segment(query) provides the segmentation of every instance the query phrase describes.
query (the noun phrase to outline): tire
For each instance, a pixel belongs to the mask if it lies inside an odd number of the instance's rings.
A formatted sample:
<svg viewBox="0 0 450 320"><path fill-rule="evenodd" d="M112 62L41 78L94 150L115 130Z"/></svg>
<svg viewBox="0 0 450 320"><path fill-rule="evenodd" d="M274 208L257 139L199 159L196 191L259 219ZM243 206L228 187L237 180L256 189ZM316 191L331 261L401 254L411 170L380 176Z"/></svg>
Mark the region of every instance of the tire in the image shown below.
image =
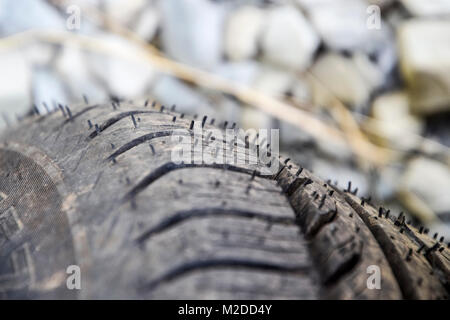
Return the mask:
<svg viewBox="0 0 450 320"><path fill-rule="evenodd" d="M404 216L395 217L383 208L378 209L368 200L359 198L350 190L341 190L323 181L285 158L274 158L280 165L276 175L262 175L263 165L228 165L176 164L171 161L171 153L174 148L170 135L176 129L189 129L201 122L207 128L215 128L207 118L198 121L168 109L142 102L114 103L101 105L87 105L64 108L45 116L33 115L2 133L0 140L0 298L61 299L300 299L447 299L449 292L450 249L444 243L405 223ZM81 289L68 287L74 265L79 267ZM378 289L376 278L379 273L381 281Z"/></svg>

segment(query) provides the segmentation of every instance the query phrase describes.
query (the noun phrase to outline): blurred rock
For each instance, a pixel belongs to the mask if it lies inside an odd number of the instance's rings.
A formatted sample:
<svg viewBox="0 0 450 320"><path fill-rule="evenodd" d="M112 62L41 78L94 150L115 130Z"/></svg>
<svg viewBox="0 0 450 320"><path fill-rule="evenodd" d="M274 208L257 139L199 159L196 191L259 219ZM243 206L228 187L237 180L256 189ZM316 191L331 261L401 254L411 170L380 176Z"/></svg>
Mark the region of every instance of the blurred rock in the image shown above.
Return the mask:
<svg viewBox="0 0 450 320"><path fill-rule="evenodd" d="M293 79L292 75L278 68L267 66L263 66L260 70L254 82L253 87L258 90L263 94L274 97L282 98L287 92L291 86Z"/></svg>
<svg viewBox="0 0 450 320"><path fill-rule="evenodd" d="M222 55L222 49L223 29L225 14L225 8L219 4L206 0L199 0L195 1L185 0L165 0L159 2L161 7L162 33L162 42L165 52L170 56L181 62L209 70L220 63Z"/></svg>
<svg viewBox="0 0 450 320"><path fill-rule="evenodd" d="M367 102L372 91L382 83L383 77L382 72L374 65L370 62L366 56L357 53L353 58L347 58L337 54L330 53L321 57L314 65L310 72L319 80L320 84L313 79L311 83L313 89L314 103L318 105L329 105L333 104L332 94L352 108L360 108Z"/></svg>
<svg viewBox="0 0 450 320"><path fill-rule="evenodd" d="M105 13L111 18L123 25L131 25L136 18L146 5L147 1L145 0L107 0L103 1L104 9Z"/></svg>
<svg viewBox="0 0 450 320"><path fill-rule="evenodd" d="M351 149L346 143L330 143L328 139L316 139L315 142L317 148L317 152L322 155L326 155L326 158L329 159L330 163L335 163L333 162L337 161L344 163L348 163L354 159L354 155ZM359 172L356 168L354 172Z"/></svg>
<svg viewBox="0 0 450 320"><path fill-rule="evenodd" d="M33 42L23 47L22 53L27 62L31 65L36 66L49 66L56 56L57 50L55 47L55 45L38 42Z"/></svg>
<svg viewBox="0 0 450 320"><path fill-rule="evenodd" d="M244 107L242 111L241 127L245 129L253 129L257 130L262 129L269 129L273 127L272 117L262 112L257 109L250 107Z"/></svg>
<svg viewBox="0 0 450 320"><path fill-rule="evenodd" d="M260 64L251 59L247 61L237 62L229 62L223 63L214 69L214 73L237 84L243 84L241 85L251 86L259 72L261 68Z"/></svg>
<svg viewBox="0 0 450 320"><path fill-rule="evenodd" d="M370 32L366 25L366 21L367 17L366 12L367 6L361 0L332 0L330 1L320 1L317 3L309 6L308 11L312 23L320 35L327 46L334 50L354 50L360 48L365 42Z"/></svg>
<svg viewBox="0 0 450 320"><path fill-rule="evenodd" d="M147 7L139 16L136 21L131 28L139 37L147 41L151 41L156 34L160 20L159 12L156 8L152 7Z"/></svg>
<svg viewBox="0 0 450 320"><path fill-rule="evenodd" d="M82 101L82 96L85 95L92 101L99 102L107 100L108 94L105 89L97 83L92 75L88 66L88 61L98 66L100 66L97 60L87 58L79 47L73 45L71 46L65 46L55 62L55 69L61 77L69 90L68 94L72 102ZM106 76L108 70L106 67L103 71L102 76ZM102 61L104 61L105 57L102 57Z"/></svg>
<svg viewBox="0 0 450 320"><path fill-rule="evenodd" d="M308 135L300 130L299 130L298 126L292 124L280 120L279 125L280 142L285 146L287 151L286 153L293 157L295 148L300 149L301 152L305 152L305 145L312 147L313 143L312 142L312 138ZM299 159L299 163L304 164ZM302 159L301 156L297 158ZM305 156L305 154L302 155Z"/></svg>
<svg viewBox="0 0 450 320"><path fill-rule="evenodd" d="M327 47L334 51L359 52L367 53L379 66L382 71L387 74L394 68L396 61L396 52L394 35L389 25L385 23L380 14L380 21L379 29L368 27L368 22L372 22L371 18L374 13L368 8L372 4L380 5L380 1L346 0L318 0L309 2L306 6L311 22L318 32Z"/></svg>
<svg viewBox="0 0 450 320"><path fill-rule="evenodd" d="M23 115L31 109L31 75L29 67L24 58L18 51L12 51L0 54L0 127L4 126L5 124L2 118L3 115L12 121L15 120L17 115Z"/></svg>
<svg viewBox="0 0 450 320"><path fill-rule="evenodd" d="M285 6L270 8L262 39L262 45L264 56L271 63L293 70L304 70L310 66L314 54L319 45L320 40L316 33L309 23L304 17L301 12L294 7Z"/></svg>
<svg viewBox="0 0 450 320"><path fill-rule="evenodd" d="M312 100L312 94L310 85L307 80L308 79L302 78L297 76L293 81L289 90L288 93L292 95L292 98L295 102L300 103L306 103L308 106Z"/></svg>
<svg viewBox="0 0 450 320"><path fill-rule="evenodd" d="M57 102L65 105L70 103L70 100L64 87L64 83L59 75L48 68L44 67L38 67L33 70L32 82L33 84L33 101L42 115L57 108ZM78 99L81 100L81 95Z"/></svg>
<svg viewBox="0 0 450 320"><path fill-rule="evenodd" d="M315 158L317 159L312 163L312 169L314 173L319 175L322 179L326 180L330 179L333 184L336 180L338 182L338 186L344 189L348 188L347 187L348 181L351 181L352 187L352 191L356 188L358 188L358 196L369 194L369 183L367 177L360 173L356 171L352 168L343 163L327 161L319 158Z"/></svg>
<svg viewBox="0 0 450 320"><path fill-rule="evenodd" d="M450 188L450 170L448 166L434 160L420 157L421 158L416 158L410 162L400 183L400 189L408 190L413 193L429 206L432 211L438 214L442 212L443 213L450 212L450 197L448 196Z"/></svg>
<svg viewBox="0 0 450 320"><path fill-rule="evenodd" d="M0 29L2 36L7 36L15 33L22 32L29 29L36 28L59 30L66 30L65 18L53 7L43 0L23 0L19 1L15 0L0 0Z"/></svg>
<svg viewBox="0 0 450 320"><path fill-rule="evenodd" d="M377 139L382 145L402 150L409 150L415 148L421 143L420 135L423 129L423 122L418 118L410 114L408 96L402 92L392 92L377 97L373 103L372 109L372 113L374 120L370 122L371 128L375 130Z"/></svg>
<svg viewBox="0 0 450 320"><path fill-rule="evenodd" d="M377 170L377 174L376 179L374 182L374 189L376 198L383 200L387 200L392 199L395 194L397 188L398 182L400 179L402 171L401 172L401 167L395 164L391 164L383 167L379 170Z"/></svg>
<svg viewBox="0 0 450 320"><path fill-rule="evenodd" d="M162 75L157 80L151 90L152 94L158 102L169 107L175 104L179 112L188 112L192 114L205 114L215 116L213 108L209 105L208 101L203 95L193 88L187 85L183 82L170 76Z"/></svg>
<svg viewBox="0 0 450 320"><path fill-rule="evenodd" d="M426 117L425 122L426 122L425 127L425 136L432 140L438 141L440 143L450 148L450 112L446 113L442 113L431 115L433 116Z"/></svg>
<svg viewBox="0 0 450 320"><path fill-rule="evenodd" d="M402 25L398 33L399 55L402 73L408 85L409 93L412 109L415 113L424 114L429 114L444 110L450 110L450 21L410 20Z"/></svg>
<svg viewBox="0 0 450 320"><path fill-rule="evenodd" d="M396 0L365 0L370 6L371 4L380 6L381 8L382 9L389 6L393 4Z"/></svg>
<svg viewBox="0 0 450 320"><path fill-rule="evenodd" d="M230 127L234 121L236 122L238 127L241 127L242 124L241 121L243 117L243 112L244 108L240 102L228 96L218 94L213 100L213 105L214 111L207 114L209 118L215 117L219 127L223 121L228 121L229 125L227 126Z"/></svg>
<svg viewBox="0 0 450 320"><path fill-rule="evenodd" d="M407 20L411 19L411 15L403 6L399 5L398 6L394 6L393 9L383 12L383 18L386 23L394 30L397 31L398 27L402 24ZM397 0L396 3L400 3Z"/></svg>
<svg viewBox="0 0 450 320"><path fill-rule="evenodd" d="M450 236L450 224L448 223L448 219L444 222L446 223L442 223L442 221L436 221L436 222L432 224L429 224L426 226L430 228L429 234L432 235L435 233L438 233L438 237L444 236L448 244L448 240Z"/></svg>
<svg viewBox="0 0 450 320"><path fill-rule="evenodd" d="M263 10L257 7L243 6L232 13L226 24L225 37L225 51L229 59L234 60L241 60L248 59L256 55L258 48L258 42L261 32L265 15Z"/></svg>
<svg viewBox="0 0 450 320"><path fill-rule="evenodd" d="M136 57L140 57L141 49L129 41L120 37L109 35L111 36L104 36L102 40L107 40L117 55L112 54L102 55L104 54L91 53L87 60L88 66L82 66L85 57L80 55L72 58L80 63L80 68L84 74L91 73L93 74L92 80L99 79L98 83L108 89L109 93L118 97L131 99L145 95L155 79L156 79L157 73L149 63L143 59L121 57L122 53L126 54L129 52L137 52Z"/></svg>
<svg viewBox="0 0 450 320"><path fill-rule="evenodd" d="M382 85L384 80L384 75L379 65L372 62L367 55L360 53L355 53L352 58L353 62L357 68L367 84L373 90Z"/></svg>
<svg viewBox="0 0 450 320"><path fill-rule="evenodd" d="M102 79L107 83L109 91L114 95L120 97L132 99L144 95L150 87L156 75L154 69L147 65L137 62L133 62L121 59L110 58L106 60L107 66Z"/></svg>
<svg viewBox="0 0 450 320"><path fill-rule="evenodd" d="M400 0L401 2L407 9L412 15L417 16L423 17L442 16L450 16L450 1L446 0L435 0L431 1L415 0Z"/></svg>
<svg viewBox="0 0 450 320"><path fill-rule="evenodd" d="M395 67L397 66L398 60L397 53L397 49L395 43L395 38L390 36L381 41L379 45L373 52L369 53L370 56L374 58L376 64L383 73L384 73L385 77L389 77L392 72L396 72ZM389 79L384 80L388 81Z"/></svg>
<svg viewBox="0 0 450 320"><path fill-rule="evenodd" d="M306 10L309 9L315 5L320 4L325 2L329 2L331 0L295 0L295 1L301 8Z"/></svg>
<svg viewBox="0 0 450 320"><path fill-rule="evenodd" d="M329 0L325 1L321 0L309 5L308 12L312 23L320 35L327 46L336 51L343 50L353 51L358 50L370 53L377 50L384 44L384 40L389 31L383 21L380 19L380 29L372 29L368 28L367 23L369 15L367 11L369 4L359 0Z"/></svg>

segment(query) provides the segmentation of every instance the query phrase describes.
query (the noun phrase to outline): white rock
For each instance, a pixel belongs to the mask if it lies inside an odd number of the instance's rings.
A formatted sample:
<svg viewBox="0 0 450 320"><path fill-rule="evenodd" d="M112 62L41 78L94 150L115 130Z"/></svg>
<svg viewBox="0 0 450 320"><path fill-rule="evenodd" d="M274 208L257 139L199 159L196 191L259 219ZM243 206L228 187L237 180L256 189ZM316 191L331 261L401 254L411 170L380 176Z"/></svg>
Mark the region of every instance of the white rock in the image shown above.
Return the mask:
<svg viewBox="0 0 450 320"><path fill-rule="evenodd" d="M261 65L253 60L248 60L240 62L231 62L223 63L214 69L214 73L237 84L245 85L246 86L251 86L261 69Z"/></svg>
<svg viewBox="0 0 450 320"><path fill-rule="evenodd" d="M429 234L433 235L434 233L438 233L439 237L444 236L448 244L448 240L450 237L450 226L447 221L443 223L443 222L439 220L434 223L426 225L430 228Z"/></svg>
<svg viewBox="0 0 450 320"><path fill-rule="evenodd" d="M450 170L447 166L437 161L425 158L416 158L410 162L400 184L401 188L412 192L428 205L436 214L450 211L450 199L449 195L450 185Z"/></svg>
<svg viewBox="0 0 450 320"><path fill-rule="evenodd" d="M133 31L141 38L147 41L151 41L155 35L158 28L160 18L159 13L154 7L148 7L140 15L138 19L132 28Z"/></svg>
<svg viewBox="0 0 450 320"><path fill-rule="evenodd" d="M263 52L266 59L272 63L289 69L300 70L306 69L311 63L314 53L320 44L320 39L299 10L294 7L286 6L270 9L262 39Z"/></svg>
<svg viewBox="0 0 450 320"><path fill-rule="evenodd" d="M292 75L284 70L274 67L267 66L263 66L256 77L254 82L253 87L258 90L262 93L266 95L279 98L284 96L290 88L294 80Z"/></svg>
<svg viewBox="0 0 450 320"><path fill-rule="evenodd" d="M111 55L104 55L92 53L87 60L89 64L89 68L85 71L90 71L106 85L110 92L112 94L122 98L127 98L131 99L139 97L145 94L157 76L157 73L152 66L145 61L140 59L133 59L132 56L127 55L128 52L132 52L141 53L141 49L120 37L112 36L103 36L103 40L107 40L109 44L117 54L117 56ZM137 53L135 57L141 57Z"/></svg>
<svg viewBox="0 0 450 320"><path fill-rule="evenodd" d="M122 24L127 25L132 23L139 13L146 5L146 0L108 0L104 1L105 13L111 18Z"/></svg>
<svg viewBox="0 0 450 320"><path fill-rule="evenodd" d="M279 121L279 127L280 143L288 148L289 148L290 155L294 156L294 154L291 154L292 151L290 147L302 149L304 152L303 146L308 144L312 137L306 133L302 131L296 126L290 123L283 121Z"/></svg>
<svg viewBox="0 0 450 320"><path fill-rule="evenodd" d="M32 87L34 104L36 105L42 115L48 111L44 105L44 102L50 111L57 108L57 103L60 103L64 105L71 102L64 87L64 82L59 75L52 71L48 68L42 67L38 67L33 70L32 79ZM78 98L81 100L81 97Z"/></svg>
<svg viewBox="0 0 450 320"><path fill-rule="evenodd" d="M20 32L34 28L66 30L65 20L62 15L60 15L56 9L43 0L23 0L19 1L15 0L2 0L0 3L0 29L2 33L2 36L5 36Z"/></svg>
<svg viewBox="0 0 450 320"><path fill-rule="evenodd" d="M152 94L158 102L169 107L175 104L178 111L183 112L188 112L192 114L207 114L213 116L214 114L214 109L209 104L206 98L196 90L190 87L183 82L171 76L165 75L161 75L157 80L151 90Z"/></svg>
<svg viewBox="0 0 450 320"><path fill-rule="evenodd" d="M261 111L252 107L243 107L242 112L241 127L245 129L255 129L255 130L272 128L272 117Z"/></svg>
<svg viewBox="0 0 450 320"><path fill-rule="evenodd" d="M261 32L265 15L263 10L257 7L247 6L243 6L232 13L226 24L225 37L225 50L228 58L232 60L241 60L248 59L256 55L258 48L258 42Z"/></svg>
<svg viewBox="0 0 450 320"><path fill-rule="evenodd" d="M208 0L198 0L194 1L186 0L166 0L160 1L162 29L161 38L165 52L178 61L206 69L210 69L219 64L222 57L222 47L225 12L224 7Z"/></svg>
<svg viewBox="0 0 450 320"><path fill-rule="evenodd" d="M324 154L327 158L334 159L341 162L349 162L354 159L354 155L351 149L347 143L330 143L328 139L316 139L315 141L317 149L319 150L320 154Z"/></svg>
<svg viewBox="0 0 450 320"><path fill-rule="evenodd" d="M292 98L299 103L304 103L309 104L312 100L312 94L310 85L307 80L307 79L300 77L296 77L293 82L289 91L292 95Z"/></svg>
<svg viewBox="0 0 450 320"><path fill-rule="evenodd" d="M413 111L417 113L428 114L444 110L450 110L450 21L410 20L401 26L398 35L398 39L401 70L404 77L408 84L410 99Z"/></svg>
<svg viewBox="0 0 450 320"><path fill-rule="evenodd" d="M138 97L145 94L154 79L156 75L155 71L149 66L141 63L128 61L120 59L108 59L108 71L104 73L104 78L107 82L110 92L117 96L131 98Z"/></svg>
<svg viewBox="0 0 450 320"><path fill-rule="evenodd" d="M31 94L31 76L29 67L22 55L18 52L11 51L11 52L0 54L0 115L4 114L11 121L16 118L16 115L23 115L30 109L31 101L30 92ZM0 117L0 127L4 126L5 124L1 116Z"/></svg>
<svg viewBox="0 0 450 320"><path fill-rule="evenodd" d="M383 83L384 77L383 73L380 67L371 62L367 55L360 53L355 53L352 59L355 65L359 71L365 82L372 90L379 86Z"/></svg>
<svg viewBox="0 0 450 320"><path fill-rule="evenodd" d="M397 165L392 165L386 166L377 171L377 179L374 184L374 190L376 194L376 198L384 200L392 199L395 194L402 172L400 167Z"/></svg>
<svg viewBox="0 0 450 320"><path fill-rule="evenodd" d="M306 9L306 10L311 8L314 6L322 4L331 2L331 0L296 0L297 4L304 9Z"/></svg>
<svg viewBox="0 0 450 320"><path fill-rule="evenodd" d="M366 40L369 31L366 25L366 12L367 6L358 0L334 0L310 6L309 11L311 21L327 45L334 50L352 50L358 48Z"/></svg>
<svg viewBox="0 0 450 320"><path fill-rule="evenodd" d="M56 55L57 50L54 45L41 42L34 42L22 47L22 53L27 61L30 65L39 66L47 66L51 64Z"/></svg>
<svg viewBox="0 0 450 320"><path fill-rule="evenodd" d="M395 0L365 0L368 4L369 5L377 5L382 9L389 6L393 4Z"/></svg>
<svg viewBox="0 0 450 320"><path fill-rule="evenodd" d="M80 47L67 45L63 49L59 56L55 62L55 69L59 74L69 90L71 95L75 101L81 101L83 95L86 95L90 101L96 101L98 102L106 100L108 95L105 89L103 88L95 81L90 72L87 63L92 59L86 59ZM104 69L103 76L107 73L109 69Z"/></svg>
<svg viewBox="0 0 450 320"><path fill-rule="evenodd" d="M450 1L446 0L434 0L430 1L416 0L401 0L401 2L407 9L410 13L416 16L424 17L437 16L450 16Z"/></svg>
<svg viewBox="0 0 450 320"><path fill-rule="evenodd" d="M311 22L316 29L327 46L334 50L362 51L371 54L380 52L391 47L392 32L389 28L381 19L381 12L380 19L375 20L380 22L379 28L373 28L374 14L369 7L370 4L360 0L324 0L314 2L308 6L308 11Z"/></svg>
<svg viewBox="0 0 450 320"><path fill-rule="evenodd" d="M389 37L389 39L386 38L386 41L380 42L380 45L373 51L368 53L376 57L376 63L386 76L393 71L394 67L396 67L398 60L397 54L397 50L394 37Z"/></svg>
<svg viewBox="0 0 450 320"><path fill-rule="evenodd" d="M348 181L352 181L352 190L358 187L358 195L367 195L369 190L369 181L365 176L354 169L343 164L338 162L325 161L319 158L312 162L312 170L325 181L329 179L333 182L338 180L338 184L342 187L346 189Z"/></svg>
<svg viewBox="0 0 450 320"><path fill-rule="evenodd" d="M214 113L208 113L208 117L216 117L219 121L218 125L220 125L220 121L228 120L229 126L235 121L238 123L238 127L241 127L241 122L243 111L245 107L243 109L242 103L231 98L223 95L219 95L214 101Z"/></svg>
<svg viewBox="0 0 450 320"><path fill-rule="evenodd" d="M316 79L311 79L311 84L313 89L314 103L318 105L331 105L333 102L332 94L351 107L358 108L365 104L368 100L371 92L380 85L383 78L381 73L365 56L356 54L353 58L347 58L337 54L330 53L321 57L314 65L311 70Z"/></svg>
<svg viewBox="0 0 450 320"><path fill-rule="evenodd" d="M417 146L421 142L420 135L424 125L420 119L410 114L408 96L402 92L392 92L377 97L373 103L372 109L372 113L374 120L370 122L371 127L379 133L377 136L382 138L379 141L386 145L404 150L408 150Z"/></svg>

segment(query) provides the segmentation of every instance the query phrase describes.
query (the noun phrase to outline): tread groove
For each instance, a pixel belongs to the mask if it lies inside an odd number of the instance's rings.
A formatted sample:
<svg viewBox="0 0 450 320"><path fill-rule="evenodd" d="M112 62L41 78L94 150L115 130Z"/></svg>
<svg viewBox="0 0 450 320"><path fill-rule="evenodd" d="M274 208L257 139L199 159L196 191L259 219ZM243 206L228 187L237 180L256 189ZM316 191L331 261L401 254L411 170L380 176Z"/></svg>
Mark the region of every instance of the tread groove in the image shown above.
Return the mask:
<svg viewBox="0 0 450 320"><path fill-rule="evenodd" d="M182 164L177 164L173 162L168 162L154 170L146 176L134 187L123 197L123 203L129 201L135 198L137 195L154 182L163 176L175 170L189 168L208 168L226 170L252 175L254 170L248 169L227 164L188 164L180 163ZM259 177L264 178L271 179L271 176L262 175L258 175Z"/></svg>
<svg viewBox="0 0 450 320"><path fill-rule="evenodd" d="M117 115L107 120L88 136L88 138L92 140L96 137L102 132L121 120L130 116L140 114L159 114L159 112L153 111L146 111L136 110L134 111L124 112Z"/></svg>
<svg viewBox="0 0 450 320"><path fill-rule="evenodd" d="M162 131L150 133L139 137L129 142L122 146L116 151L105 159L109 161L128 151L133 148L147 141L149 141L156 138L169 136L174 132L171 130L169 131ZM154 152L154 148L153 151L151 152Z"/></svg>
<svg viewBox="0 0 450 320"><path fill-rule="evenodd" d="M176 226L182 222L189 219L195 218L208 217L223 216L242 217L261 220L273 224L277 223L280 224L295 225L294 218L290 219L286 217L276 217L269 215L245 210L235 209L226 209L218 207L214 208L196 209L178 212L162 221L157 225L144 232L136 239L137 243L141 245L153 235L166 231Z"/></svg>
<svg viewBox="0 0 450 320"><path fill-rule="evenodd" d="M175 280L187 274L197 271L217 268L231 268L248 269L258 271L269 271L296 274L301 274L305 275L309 273L311 267L302 265L296 266L284 266L277 264L262 261L258 261L234 259L210 259L212 260L194 261L183 264L170 270L156 279L145 284L139 288L139 291L144 292L152 291L153 290L163 283Z"/></svg>
<svg viewBox="0 0 450 320"><path fill-rule="evenodd" d="M84 109L77 113L73 115L68 119L67 119L63 122L63 126L70 122L71 122L85 113L98 107L100 106L98 105L92 105L94 106L89 106L84 108Z"/></svg>

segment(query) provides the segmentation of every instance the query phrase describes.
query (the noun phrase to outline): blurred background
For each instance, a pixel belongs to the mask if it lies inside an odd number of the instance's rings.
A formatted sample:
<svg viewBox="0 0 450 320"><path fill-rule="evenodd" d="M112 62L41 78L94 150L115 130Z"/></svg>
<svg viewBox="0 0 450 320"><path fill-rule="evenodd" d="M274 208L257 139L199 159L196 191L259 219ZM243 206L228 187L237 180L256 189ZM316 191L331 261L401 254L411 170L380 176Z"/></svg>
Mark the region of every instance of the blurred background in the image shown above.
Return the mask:
<svg viewBox="0 0 450 320"><path fill-rule="evenodd" d="M32 110L33 105L43 114L63 105L103 103L113 99L141 101L148 98L169 106L176 104L178 110L192 114L207 115L222 121L235 122L242 128L280 128L281 152L323 178L345 189L350 179L359 196L372 198L372 202L385 204L395 216L404 210L412 224L426 225L432 234L450 235L450 0L166 0L83 0L75 1L39 0L0 0L0 130L13 125Z"/></svg>

